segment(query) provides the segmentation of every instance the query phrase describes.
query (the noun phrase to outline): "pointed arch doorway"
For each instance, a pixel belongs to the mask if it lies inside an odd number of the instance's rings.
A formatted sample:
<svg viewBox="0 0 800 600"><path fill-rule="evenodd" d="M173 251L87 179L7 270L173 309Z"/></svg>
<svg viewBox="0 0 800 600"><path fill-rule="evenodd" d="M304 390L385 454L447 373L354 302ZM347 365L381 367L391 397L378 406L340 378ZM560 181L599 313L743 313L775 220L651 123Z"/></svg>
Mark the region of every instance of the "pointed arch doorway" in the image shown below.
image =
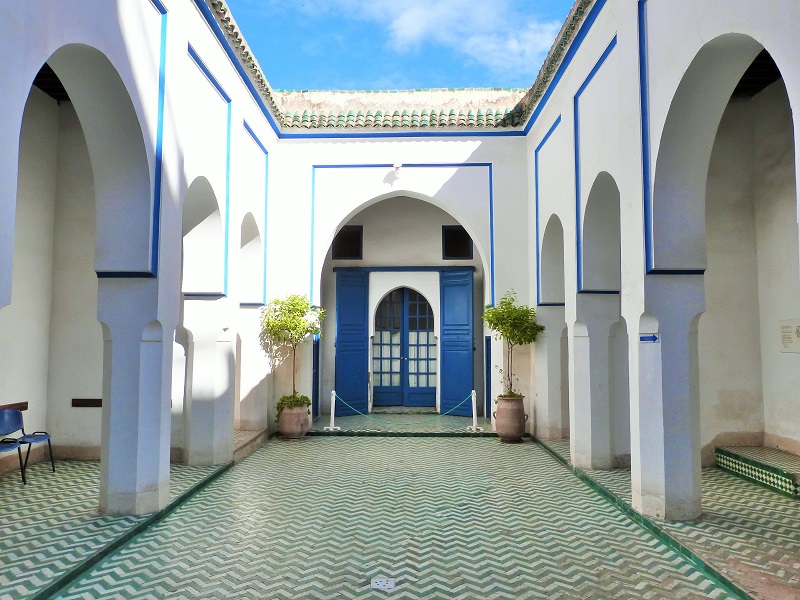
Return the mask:
<svg viewBox="0 0 800 600"><path fill-rule="evenodd" d="M438 370L438 344L434 329L434 312L428 300L418 291L405 287L393 290L384 296L376 310L372 346L373 406L436 407L436 382Z"/></svg>

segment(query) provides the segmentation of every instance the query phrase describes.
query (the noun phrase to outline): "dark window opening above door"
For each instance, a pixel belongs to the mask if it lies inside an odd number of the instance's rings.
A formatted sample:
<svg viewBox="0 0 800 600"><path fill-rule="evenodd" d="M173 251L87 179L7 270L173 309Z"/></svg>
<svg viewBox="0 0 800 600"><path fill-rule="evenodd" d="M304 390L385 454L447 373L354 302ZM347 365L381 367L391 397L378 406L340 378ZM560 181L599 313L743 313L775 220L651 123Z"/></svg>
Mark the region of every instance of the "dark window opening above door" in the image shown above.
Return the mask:
<svg viewBox="0 0 800 600"><path fill-rule="evenodd" d="M332 258L335 260L361 260L363 257L363 227L359 225L357 226L344 226L338 233L334 239L332 249Z"/></svg>
<svg viewBox="0 0 800 600"><path fill-rule="evenodd" d="M471 260L473 257L473 244L470 236L462 226L448 226L442 226L442 236L443 260Z"/></svg>

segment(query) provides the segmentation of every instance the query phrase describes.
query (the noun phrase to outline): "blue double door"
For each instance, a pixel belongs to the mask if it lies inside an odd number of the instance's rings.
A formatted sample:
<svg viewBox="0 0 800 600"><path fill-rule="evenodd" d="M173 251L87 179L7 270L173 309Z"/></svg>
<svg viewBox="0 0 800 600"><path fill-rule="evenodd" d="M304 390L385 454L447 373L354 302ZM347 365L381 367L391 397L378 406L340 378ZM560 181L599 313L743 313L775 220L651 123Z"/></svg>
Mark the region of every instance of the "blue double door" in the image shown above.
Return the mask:
<svg viewBox="0 0 800 600"><path fill-rule="evenodd" d="M440 396L439 412L463 416L471 416L470 394L473 387L473 270L444 271L440 273L440 315L434 315L430 304L420 293L408 288L396 289L383 298L372 317L368 314L369 271L337 270L335 390L346 403L336 402L337 417L368 412L368 384L370 370L373 378L373 405L378 406L435 406L437 384ZM369 318L374 318L374 336L369 338ZM434 327L438 316L440 339L435 338Z"/></svg>

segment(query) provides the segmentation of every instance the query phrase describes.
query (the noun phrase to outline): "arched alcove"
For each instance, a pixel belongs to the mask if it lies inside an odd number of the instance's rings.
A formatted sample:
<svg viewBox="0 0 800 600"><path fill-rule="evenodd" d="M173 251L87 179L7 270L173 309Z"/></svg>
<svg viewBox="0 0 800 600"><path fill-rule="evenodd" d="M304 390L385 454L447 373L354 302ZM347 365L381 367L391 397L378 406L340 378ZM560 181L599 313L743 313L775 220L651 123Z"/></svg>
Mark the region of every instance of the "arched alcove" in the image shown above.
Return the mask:
<svg viewBox="0 0 800 600"><path fill-rule="evenodd" d="M238 271L239 284L239 300L243 303L259 303L264 301L264 284L265 278L263 244L260 230L252 213L247 213L242 222L240 230L240 247Z"/></svg>
<svg viewBox="0 0 800 600"><path fill-rule="evenodd" d="M563 304L565 300L564 241L564 234L562 225L558 216L554 214L549 219L542 238L541 252L540 303L547 304Z"/></svg>
<svg viewBox="0 0 800 600"><path fill-rule="evenodd" d="M183 256L182 289L183 293L202 294L224 294L224 272L225 268L224 235L217 197L209 181L203 177L199 177L192 182L186 193L183 206L182 232L183 236Z"/></svg>
<svg viewBox="0 0 800 600"><path fill-rule="evenodd" d="M620 291L620 194L615 181L609 173L603 172L596 177L589 194L583 217L581 262L582 268L580 275L582 284L578 291Z"/></svg>

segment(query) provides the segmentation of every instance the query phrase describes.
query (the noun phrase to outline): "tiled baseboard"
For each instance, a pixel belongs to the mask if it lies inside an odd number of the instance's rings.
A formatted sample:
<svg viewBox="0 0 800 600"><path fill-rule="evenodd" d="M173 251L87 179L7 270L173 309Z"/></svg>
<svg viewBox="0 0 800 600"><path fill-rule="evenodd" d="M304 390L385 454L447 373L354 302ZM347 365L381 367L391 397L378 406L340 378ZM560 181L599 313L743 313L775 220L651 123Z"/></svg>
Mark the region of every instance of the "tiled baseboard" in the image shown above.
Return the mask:
<svg viewBox="0 0 800 600"><path fill-rule="evenodd" d="M761 461L754 458L745 456L731 448L717 448L715 452L717 467L780 492L787 495L800 498L800 483L798 483L798 475Z"/></svg>

